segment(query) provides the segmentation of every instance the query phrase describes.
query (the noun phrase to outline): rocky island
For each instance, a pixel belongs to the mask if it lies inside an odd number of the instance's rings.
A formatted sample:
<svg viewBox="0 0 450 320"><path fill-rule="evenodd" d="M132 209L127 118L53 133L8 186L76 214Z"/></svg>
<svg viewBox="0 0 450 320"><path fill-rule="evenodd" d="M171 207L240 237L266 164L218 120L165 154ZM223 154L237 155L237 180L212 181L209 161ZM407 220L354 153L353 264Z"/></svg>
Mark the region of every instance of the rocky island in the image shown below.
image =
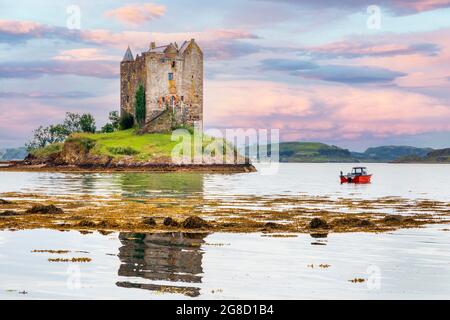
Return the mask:
<svg viewBox="0 0 450 320"><path fill-rule="evenodd" d="M100 132L96 131L95 122L90 114L79 115L68 113L63 124L40 128L35 131L34 141L29 144L29 154L24 161L14 161L0 166L0 170L43 171L195 171L220 172L249 172L256 171L248 159L238 154L236 148L223 139L209 137L203 134L203 52L195 41L191 39L180 46L175 42L159 47L152 41L148 50L134 57L129 46L120 65L120 118L117 112L110 113L111 122L104 126Z"/></svg>

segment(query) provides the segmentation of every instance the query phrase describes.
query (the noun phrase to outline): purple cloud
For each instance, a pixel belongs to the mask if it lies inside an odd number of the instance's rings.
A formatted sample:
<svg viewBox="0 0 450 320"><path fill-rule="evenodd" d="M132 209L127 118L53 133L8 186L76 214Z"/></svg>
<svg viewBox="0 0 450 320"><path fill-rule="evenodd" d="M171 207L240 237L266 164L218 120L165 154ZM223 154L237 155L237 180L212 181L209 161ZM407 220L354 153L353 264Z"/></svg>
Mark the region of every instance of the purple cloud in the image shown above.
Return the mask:
<svg viewBox="0 0 450 320"><path fill-rule="evenodd" d="M266 59L261 62L261 70L278 71L286 72L294 76L300 76L305 78L312 79L350 84L380 83L392 81L399 77L405 76L405 73L390 70L385 68L361 66L331 65L320 65L312 62L300 60L278 59Z"/></svg>
<svg viewBox="0 0 450 320"><path fill-rule="evenodd" d="M72 99L77 99L90 98L95 96L94 94L86 92L79 91L57 92L10 92L0 91L0 99L4 98L5 99L15 98L34 99L57 99L61 98Z"/></svg>
<svg viewBox="0 0 450 320"><path fill-rule="evenodd" d="M401 44L396 43L376 42L372 43L355 39L351 41L345 41L332 43L321 46L301 49L298 55L318 59L338 59L342 58L346 59L350 59L366 57L383 57L418 54L425 56L436 56L440 53L441 49L439 45L431 43Z"/></svg>
<svg viewBox="0 0 450 320"><path fill-rule="evenodd" d="M394 71L388 69L375 67L357 66L329 65L324 65L312 70L296 71L292 73L306 78L314 79L333 82L337 82L349 84L383 83L392 81L399 77L406 76L405 73Z"/></svg>
<svg viewBox="0 0 450 320"><path fill-rule="evenodd" d="M375 1L371 0L342 0L340 1L330 0L308 1L300 0L259 0L259 1L282 2L298 6L303 8L314 9L320 9L329 8L350 11L348 10L357 11L365 10L369 5L378 5L388 10L397 15L406 15L443 8L446 8L450 7L450 0L379 0Z"/></svg>
<svg viewBox="0 0 450 320"><path fill-rule="evenodd" d="M0 63L0 78L37 78L46 75L74 75L92 77L109 79L118 77L119 73L119 69L117 63L113 62L97 61L67 61L48 60L44 61L26 61L28 62L17 61Z"/></svg>

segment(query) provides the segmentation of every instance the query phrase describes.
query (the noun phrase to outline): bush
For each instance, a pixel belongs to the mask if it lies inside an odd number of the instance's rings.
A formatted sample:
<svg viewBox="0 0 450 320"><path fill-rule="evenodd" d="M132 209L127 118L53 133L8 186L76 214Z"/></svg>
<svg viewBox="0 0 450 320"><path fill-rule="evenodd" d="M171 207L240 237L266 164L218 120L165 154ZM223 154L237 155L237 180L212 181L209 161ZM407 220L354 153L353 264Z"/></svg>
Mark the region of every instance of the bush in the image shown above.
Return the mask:
<svg viewBox="0 0 450 320"><path fill-rule="evenodd" d="M140 153L134 149L130 147L110 147L112 148L108 148L108 151L112 153L112 154L121 155L134 155Z"/></svg>
<svg viewBox="0 0 450 320"><path fill-rule="evenodd" d="M86 151L89 151L95 147L96 143L95 141L89 138L81 137L68 137L70 138L66 139L66 142L71 143L77 143L81 144Z"/></svg>
<svg viewBox="0 0 450 320"><path fill-rule="evenodd" d="M106 123L108 124L104 124L106 125L102 127L101 132L104 133L110 133L115 131L114 126L110 123Z"/></svg>
<svg viewBox="0 0 450 320"><path fill-rule="evenodd" d="M119 123L120 130L126 130L132 128L134 125L134 117L130 114L126 112L124 112L121 117L120 120L120 125Z"/></svg>

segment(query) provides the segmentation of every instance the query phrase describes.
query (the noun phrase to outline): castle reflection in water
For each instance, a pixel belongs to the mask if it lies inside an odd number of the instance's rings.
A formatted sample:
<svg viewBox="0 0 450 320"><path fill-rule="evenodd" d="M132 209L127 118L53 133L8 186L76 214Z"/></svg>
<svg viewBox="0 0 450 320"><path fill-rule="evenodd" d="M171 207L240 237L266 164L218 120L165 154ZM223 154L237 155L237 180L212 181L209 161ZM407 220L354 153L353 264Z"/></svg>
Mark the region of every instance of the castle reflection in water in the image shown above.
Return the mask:
<svg viewBox="0 0 450 320"><path fill-rule="evenodd" d="M201 247L205 242L207 234L201 233L149 233L145 234L139 233L122 233L118 236L123 246L119 249L119 257L121 264L118 272L118 276L130 278L129 280L117 282L117 286L128 288L137 288L149 290L157 292L165 292L178 293L192 297L200 296L200 289L192 284L198 284L202 282L202 276L203 272L202 263L203 252Z"/></svg>

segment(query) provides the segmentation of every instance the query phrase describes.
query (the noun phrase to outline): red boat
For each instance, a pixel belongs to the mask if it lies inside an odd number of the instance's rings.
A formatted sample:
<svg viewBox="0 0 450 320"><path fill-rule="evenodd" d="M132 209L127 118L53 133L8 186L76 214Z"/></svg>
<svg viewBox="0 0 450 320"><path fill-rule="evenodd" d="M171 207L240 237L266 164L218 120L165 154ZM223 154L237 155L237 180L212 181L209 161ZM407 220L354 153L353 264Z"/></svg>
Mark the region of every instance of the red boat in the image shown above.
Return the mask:
<svg viewBox="0 0 450 320"><path fill-rule="evenodd" d="M367 173L367 168L365 167L353 167L352 172L345 175L341 172L340 178L341 184L344 183L352 183L359 184L370 183L372 175Z"/></svg>

